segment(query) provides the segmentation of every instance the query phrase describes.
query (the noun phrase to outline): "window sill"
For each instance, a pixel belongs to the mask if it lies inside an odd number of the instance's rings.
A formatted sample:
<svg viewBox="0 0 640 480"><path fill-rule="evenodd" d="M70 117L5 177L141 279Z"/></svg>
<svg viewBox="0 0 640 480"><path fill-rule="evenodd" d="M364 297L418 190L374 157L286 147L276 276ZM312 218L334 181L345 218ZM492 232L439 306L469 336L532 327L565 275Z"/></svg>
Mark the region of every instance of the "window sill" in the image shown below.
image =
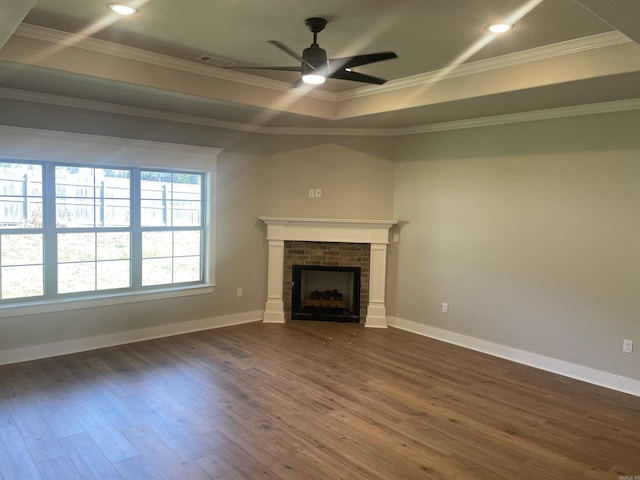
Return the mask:
<svg viewBox="0 0 640 480"><path fill-rule="evenodd" d="M52 300L9 305L0 307L0 318L30 315L63 311L142 302L198 295L210 294L214 292L215 285L199 285L176 288L152 290L141 292L131 292L70 299Z"/></svg>

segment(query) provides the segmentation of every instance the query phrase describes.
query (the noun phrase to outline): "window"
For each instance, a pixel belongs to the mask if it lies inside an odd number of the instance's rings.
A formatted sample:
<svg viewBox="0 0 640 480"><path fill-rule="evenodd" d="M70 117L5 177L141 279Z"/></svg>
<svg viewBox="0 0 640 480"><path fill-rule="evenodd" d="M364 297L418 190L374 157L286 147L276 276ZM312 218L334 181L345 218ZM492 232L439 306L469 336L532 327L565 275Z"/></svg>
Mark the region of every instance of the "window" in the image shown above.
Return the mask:
<svg viewBox="0 0 640 480"><path fill-rule="evenodd" d="M44 238L42 226L43 195L42 188L42 166L33 164L0 163L0 225L0 287L2 294L0 298L3 301L7 299L40 296L44 295Z"/></svg>
<svg viewBox="0 0 640 480"><path fill-rule="evenodd" d="M119 293L142 292L160 288L173 288L205 284L207 280L207 251L208 227L206 198L207 172L201 172L13 160L0 160L0 304L81 297Z"/></svg>
<svg viewBox="0 0 640 480"><path fill-rule="evenodd" d="M0 318L66 310L213 293L215 285L214 265L217 157L222 152L220 148L32 129L0 125L0 163L12 167L0 190L0 291L6 292L0 299ZM198 198L182 188L190 181L200 183L201 212L192 210ZM162 260L165 266L163 279L148 272ZM161 244L165 251L153 250L153 241L158 246L160 232L173 238ZM84 275L85 281L74 283L75 271ZM148 268L143 270L143 243L145 252ZM156 192L146 181L153 183L160 188ZM164 209L168 223L159 223L163 216ZM56 190L56 172L61 188ZM142 221L143 198L146 210ZM198 245L195 233L200 232Z"/></svg>
<svg viewBox="0 0 640 480"><path fill-rule="evenodd" d="M141 195L142 257L142 285L149 285L197 281L201 278L202 236L200 226L202 222L202 176L197 174L142 171L141 176Z"/></svg>

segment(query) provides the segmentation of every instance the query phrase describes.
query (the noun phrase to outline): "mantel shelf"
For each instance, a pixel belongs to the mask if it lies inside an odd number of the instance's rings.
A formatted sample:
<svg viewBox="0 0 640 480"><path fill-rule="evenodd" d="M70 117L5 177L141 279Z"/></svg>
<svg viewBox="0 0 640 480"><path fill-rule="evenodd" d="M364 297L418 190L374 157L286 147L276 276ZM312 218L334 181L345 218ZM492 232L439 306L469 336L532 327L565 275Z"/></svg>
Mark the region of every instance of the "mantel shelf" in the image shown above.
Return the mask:
<svg viewBox="0 0 640 480"><path fill-rule="evenodd" d="M314 218L292 217L279 217L261 216L258 218L268 225L283 225L306 224L324 224L328 225L335 224L342 225L344 224L358 226L377 226L390 228L398 222L395 220L359 219L350 219Z"/></svg>
<svg viewBox="0 0 640 480"><path fill-rule="evenodd" d="M397 220L351 219L281 217L262 216L258 218L267 225L267 240L276 240L317 241L326 241L356 243L389 243L389 229L396 224Z"/></svg>

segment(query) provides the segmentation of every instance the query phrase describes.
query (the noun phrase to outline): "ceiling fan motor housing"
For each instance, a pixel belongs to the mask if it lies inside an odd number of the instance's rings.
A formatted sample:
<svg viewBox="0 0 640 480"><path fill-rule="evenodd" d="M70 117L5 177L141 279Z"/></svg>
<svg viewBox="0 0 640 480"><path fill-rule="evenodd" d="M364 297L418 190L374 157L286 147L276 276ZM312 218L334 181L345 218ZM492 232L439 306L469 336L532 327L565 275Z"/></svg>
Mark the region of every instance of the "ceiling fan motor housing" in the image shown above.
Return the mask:
<svg viewBox="0 0 640 480"><path fill-rule="evenodd" d="M302 57L307 63L313 66L315 69L314 71L310 66L303 62L301 65L303 75L313 73L319 73L320 70L325 76L328 69L327 55L324 49L320 48L318 44L314 43L303 51Z"/></svg>

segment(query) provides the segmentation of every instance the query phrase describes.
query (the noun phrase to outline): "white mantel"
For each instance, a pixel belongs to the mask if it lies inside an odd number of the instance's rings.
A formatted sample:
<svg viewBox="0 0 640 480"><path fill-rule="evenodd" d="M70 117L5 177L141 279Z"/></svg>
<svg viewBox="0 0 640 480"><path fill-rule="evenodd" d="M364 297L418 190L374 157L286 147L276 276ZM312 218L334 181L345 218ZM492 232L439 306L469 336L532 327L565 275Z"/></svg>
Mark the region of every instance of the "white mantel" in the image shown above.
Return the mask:
<svg viewBox="0 0 640 480"><path fill-rule="evenodd" d="M267 226L267 237L269 248L267 297L263 321L269 323L285 323L283 299L284 259L284 241L306 241L356 243L366 243L371 245L370 270L369 301L365 323L366 327L387 328L387 320L385 300L386 274L386 256L389 239L389 229L398 222L394 220L326 219L318 218L272 217L263 216L259 217Z"/></svg>

